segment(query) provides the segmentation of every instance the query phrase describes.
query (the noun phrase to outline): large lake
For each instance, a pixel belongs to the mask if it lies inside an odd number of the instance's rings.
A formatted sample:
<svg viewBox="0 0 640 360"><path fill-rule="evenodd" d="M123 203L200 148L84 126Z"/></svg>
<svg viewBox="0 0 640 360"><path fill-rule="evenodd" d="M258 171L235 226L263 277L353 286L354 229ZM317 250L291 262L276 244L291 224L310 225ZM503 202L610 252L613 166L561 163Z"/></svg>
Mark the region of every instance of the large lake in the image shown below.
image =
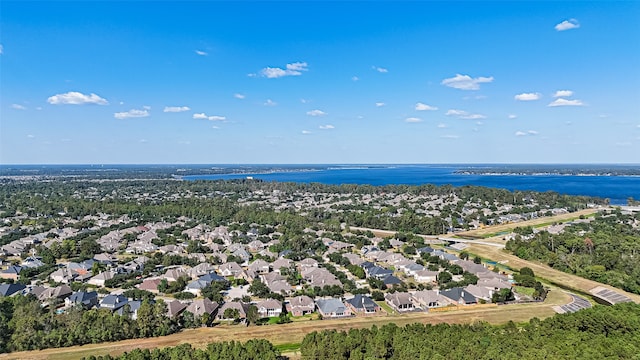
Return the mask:
<svg viewBox="0 0 640 360"><path fill-rule="evenodd" d="M426 184L432 184L439 185L450 184L454 186L471 185L500 188L512 190L554 191L562 194L596 196L610 199L611 204L624 205L629 197L640 200L640 176L595 176L573 175L498 175L466 174L456 173L463 166L405 165L398 166L370 167L359 167L333 166L319 167L305 171L289 171L265 173L254 173L211 175L200 175L184 176L185 180L243 179L249 176L253 178L267 181L336 184L368 184L372 185L405 184L411 185Z"/></svg>

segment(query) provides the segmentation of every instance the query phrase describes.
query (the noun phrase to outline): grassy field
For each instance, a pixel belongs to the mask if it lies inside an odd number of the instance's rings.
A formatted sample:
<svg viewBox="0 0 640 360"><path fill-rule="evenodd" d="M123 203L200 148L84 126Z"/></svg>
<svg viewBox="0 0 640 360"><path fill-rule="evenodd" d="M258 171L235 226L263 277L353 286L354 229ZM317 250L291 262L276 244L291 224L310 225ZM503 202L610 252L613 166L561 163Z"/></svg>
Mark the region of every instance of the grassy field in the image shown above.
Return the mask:
<svg viewBox="0 0 640 360"><path fill-rule="evenodd" d="M48 349L40 351L20 352L0 355L0 359L47 359L60 360L77 359L92 355L116 355L137 348L149 348L175 346L184 343L190 343L195 347L204 347L209 342L234 340L239 341L246 341L253 338L267 339L277 346L282 346L283 352L295 359L296 350L295 345L300 343L306 334L315 331L329 329L344 330L383 325L387 323L395 323L401 326L412 323L468 323L476 321L485 321L495 324L501 324L509 321L522 322L527 321L533 317L544 318L554 315L552 306L569 303L570 298L560 290L550 291L549 298L543 303L521 304L475 309L471 307L467 310L442 313L412 313L408 314L367 317L359 317L335 320L319 320L296 322L287 324L245 327L240 325L193 329L186 330L176 334L157 338L137 339L64 348Z"/></svg>
<svg viewBox="0 0 640 360"><path fill-rule="evenodd" d="M517 227L524 227L528 226L537 227L548 225L555 223L565 222L577 219L581 216L589 216L598 212L598 209L584 209L576 212L557 215L549 217L542 217L535 219L520 222L488 226L482 229L468 231L456 233L457 236L472 238L485 238L495 236L495 234L507 233Z"/></svg>

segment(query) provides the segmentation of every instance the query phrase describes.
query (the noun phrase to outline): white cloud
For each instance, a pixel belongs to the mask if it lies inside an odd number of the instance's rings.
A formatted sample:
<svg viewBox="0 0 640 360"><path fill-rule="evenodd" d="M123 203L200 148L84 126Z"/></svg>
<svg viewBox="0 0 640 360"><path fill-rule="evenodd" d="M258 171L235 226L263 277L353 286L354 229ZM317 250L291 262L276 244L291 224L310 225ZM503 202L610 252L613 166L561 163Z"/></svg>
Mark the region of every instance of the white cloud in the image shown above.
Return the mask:
<svg viewBox="0 0 640 360"><path fill-rule="evenodd" d="M388 69L380 67L374 66L372 66L372 70L373 69L380 73L388 73Z"/></svg>
<svg viewBox="0 0 640 360"><path fill-rule="evenodd" d="M445 114L445 115L450 116L455 116L461 119L472 119L470 120L477 119L483 119L487 117L481 114L473 114L463 110L449 109Z"/></svg>
<svg viewBox="0 0 640 360"><path fill-rule="evenodd" d="M449 126L445 125L447 124L441 123L436 126L439 128L446 128Z"/></svg>
<svg viewBox="0 0 640 360"><path fill-rule="evenodd" d="M147 110L151 110L151 106L149 106L145 105L144 107L143 105L143 109Z"/></svg>
<svg viewBox="0 0 640 360"><path fill-rule="evenodd" d="M580 25L576 19L571 19L563 21L562 22L554 26L557 31L562 31L579 28L581 26Z"/></svg>
<svg viewBox="0 0 640 360"><path fill-rule="evenodd" d="M540 99L541 95L540 93L522 93L514 96L515 100L522 101L532 101Z"/></svg>
<svg viewBox="0 0 640 360"><path fill-rule="evenodd" d="M450 87L463 90L478 90L481 83L490 83L495 79L492 77L481 77L473 78L468 75L455 74L457 75L455 77L442 80L441 84Z"/></svg>
<svg viewBox="0 0 640 360"><path fill-rule="evenodd" d="M538 131L533 130L532 130L525 131L517 131L515 132L515 136L521 137L524 136L535 136L539 134Z"/></svg>
<svg viewBox="0 0 640 360"><path fill-rule="evenodd" d="M244 94L236 93L234 95L235 98L240 99L245 99L246 96Z"/></svg>
<svg viewBox="0 0 640 360"><path fill-rule="evenodd" d="M307 135L313 133L310 131L306 130L302 130L302 132L301 132L303 135Z"/></svg>
<svg viewBox="0 0 640 360"><path fill-rule="evenodd" d="M422 119L415 117L410 117L405 119L405 122L410 123L419 123L423 121Z"/></svg>
<svg viewBox="0 0 640 360"><path fill-rule="evenodd" d="M354 76L350 79L353 81L359 81L359 78L356 76Z"/></svg>
<svg viewBox="0 0 640 360"><path fill-rule="evenodd" d="M286 64L285 68L269 67L264 68L259 72L263 77L272 78L277 78L287 76L301 76L303 71L308 71L308 64L305 62L296 62L294 63Z"/></svg>
<svg viewBox="0 0 640 360"><path fill-rule="evenodd" d="M164 108L163 112L167 113L167 112L171 113L175 113L187 111L191 110L189 107L185 106L168 106Z"/></svg>
<svg viewBox="0 0 640 360"><path fill-rule="evenodd" d="M268 99L262 104L265 106L275 106L278 104L270 99Z"/></svg>
<svg viewBox="0 0 640 360"><path fill-rule="evenodd" d="M25 110L28 109L24 106L19 104L13 104L10 106L14 109L19 110Z"/></svg>
<svg viewBox="0 0 640 360"><path fill-rule="evenodd" d="M35 138L35 136L31 134L29 134L25 137L30 138Z"/></svg>
<svg viewBox="0 0 640 360"><path fill-rule="evenodd" d="M508 119L516 119L517 117L518 116L514 114L510 114L506 117L508 117Z"/></svg>
<svg viewBox="0 0 640 360"><path fill-rule="evenodd" d="M443 135L441 136L440 137L440 138L449 139L457 139L460 137L457 135Z"/></svg>
<svg viewBox="0 0 640 360"><path fill-rule="evenodd" d="M419 102L415 104L415 110L420 111L433 111L438 110L438 108L434 106L432 106Z"/></svg>
<svg viewBox="0 0 640 360"><path fill-rule="evenodd" d="M117 119L138 118L144 117L148 117L150 115L148 111L149 110L130 109L132 110L130 110L126 112L120 112L114 113L114 117Z"/></svg>
<svg viewBox="0 0 640 360"><path fill-rule="evenodd" d="M480 126L484 125L484 123L480 121L478 121L477 123L476 121L476 125Z"/></svg>
<svg viewBox="0 0 640 360"><path fill-rule="evenodd" d="M325 125L321 125L320 124L319 129L327 130L336 128L333 125L329 124Z"/></svg>
<svg viewBox="0 0 640 360"><path fill-rule="evenodd" d="M386 105L384 102L376 102L375 105L377 107L382 107Z"/></svg>
<svg viewBox="0 0 640 360"><path fill-rule="evenodd" d="M62 94L57 94L52 96L47 99L47 102L54 105L67 104L79 105L84 104L90 104L107 105L109 101L93 93L88 95L77 92L72 91Z"/></svg>
<svg viewBox="0 0 640 360"><path fill-rule="evenodd" d="M149 142L145 139L141 139L140 138L139 143L146 143Z"/></svg>
<svg viewBox="0 0 640 360"><path fill-rule="evenodd" d="M195 50L195 53L198 55L203 56L207 56L208 54L207 52L199 50Z"/></svg>
<svg viewBox="0 0 640 360"><path fill-rule="evenodd" d="M0 55L2 55L4 50L3 46L4 45L0 44Z"/></svg>
<svg viewBox="0 0 640 360"><path fill-rule="evenodd" d="M573 91L569 90L557 90L553 96L554 97L570 97L573 95Z"/></svg>
<svg viewBox="0 0 640 360"><path fill-rule="evenodd" d="M308 110L306 114L310 116L323 116L327 114L326 112L316 109L310 111L309 112Z"/></svg>
<svg viewBox="0 0 640 360"><path fill-rule="evenodd" d="M548 104L549 107L566 106L582 106L584 105L581 100L576 100L578 99L572 100L561 98L559 98Z"/></svg>
<svg viewBox="0 0 640 360"><path fill-rule="evenodd" d="M312 101L302 98L304 99L300 99L301 103L306 104L306 103L310 103Z"/></svg>
<svg viewBox="0 0 640 360"><path fill-rule="evenodd" d="M204 113L195 113L197 114L193 114L193 119L200 119L214 121L222 121L226 120L226 117L217 115L209 116Z"/></svg>

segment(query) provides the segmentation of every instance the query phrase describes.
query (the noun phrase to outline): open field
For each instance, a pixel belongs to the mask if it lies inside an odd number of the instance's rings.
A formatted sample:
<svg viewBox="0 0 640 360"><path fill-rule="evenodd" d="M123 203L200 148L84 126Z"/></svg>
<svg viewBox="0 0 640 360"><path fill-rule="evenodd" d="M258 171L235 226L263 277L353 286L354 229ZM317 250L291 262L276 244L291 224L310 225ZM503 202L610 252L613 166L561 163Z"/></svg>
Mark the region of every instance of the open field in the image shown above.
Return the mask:
<svg viewBox="0 0 640 360"><path fill-rule="evenodd" d="M57 359L61 360L76 359L92 355L119 354L137 348L150 348L174 346L184 343L190 343L195 347L203 347L208 343L218 341L246 341L253 338L267 339L276 345L284 345L288 347L301 342L305 335L314 331L333 329L340 330L369 327L373 325L381 326L387 323L395 323L401 326L412 323L468 323L476 321L485 321L495 324L501 324L509 321L524 322L534 317L543 318L551 316L555 313L552 307L570 302L569 296L561 291L553 289L544 303L517 304L487 308L470 308L466 310L438 313L428 313L420 312L394 316L358 317L349 319L327 320L314 320L278 325L244 327L245 326L222 326L185 330L179 333L157 338L137 339L64 348L47 349L39 351L21 352L0 355L0 359ZM285 354L295 359L295 351Z"/></svg>
<svg viewBox="0 0 640 360"><path fill-rule="evenodd" d="M584 209L576 212L546 217L542 217L535 219L520 222L488 226L482 229L473 230L455 233L455 235L463 237L483 238L498 233L505 232L509 232L517 227L523 227L530 226L534 227L544 225L568 221L577 219L581 216L588 216L597 213L601 209Z"/></svg>

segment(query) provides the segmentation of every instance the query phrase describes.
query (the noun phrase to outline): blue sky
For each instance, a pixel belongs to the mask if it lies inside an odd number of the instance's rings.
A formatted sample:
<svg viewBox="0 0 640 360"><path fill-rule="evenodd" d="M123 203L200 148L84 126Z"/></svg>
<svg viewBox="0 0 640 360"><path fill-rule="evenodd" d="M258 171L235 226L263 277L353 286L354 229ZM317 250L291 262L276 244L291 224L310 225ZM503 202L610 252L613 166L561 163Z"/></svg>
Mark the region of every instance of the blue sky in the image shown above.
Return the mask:
<svg viewBox="0 0 640 360"><path fill-rule="evenodd" d="M38 2L4 0L0 5L0 164L227 163L640 163L640 1L505 2L385 2L381 1L335 2L98 2L94 1Z"/></svg>

